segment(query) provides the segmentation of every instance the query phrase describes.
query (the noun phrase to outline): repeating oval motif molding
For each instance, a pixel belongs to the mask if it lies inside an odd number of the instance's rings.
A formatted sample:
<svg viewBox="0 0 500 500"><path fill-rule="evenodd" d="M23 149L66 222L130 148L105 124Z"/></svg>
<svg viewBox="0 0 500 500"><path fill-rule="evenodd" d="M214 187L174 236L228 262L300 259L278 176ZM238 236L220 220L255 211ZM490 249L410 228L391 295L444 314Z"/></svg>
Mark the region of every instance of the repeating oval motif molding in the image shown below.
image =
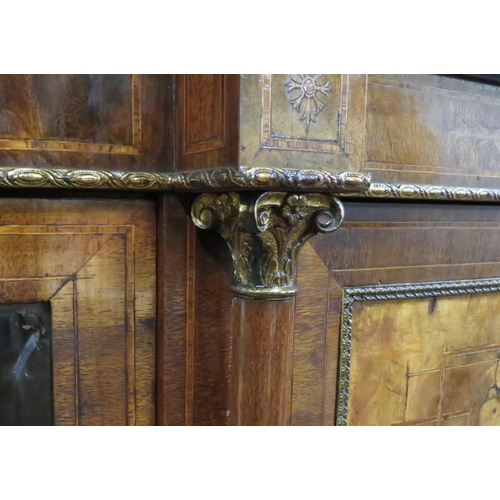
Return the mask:
<svg viewBox="0 0 500 500"><path fill-rule="evenodd" d="M330 172L307 169L297 169L238 167L229 167L183 173L119 172L101 170L26 168L0 168L0 188L61 188L176 191L189 191L198 192L203 191L240 190L273 190L302 191L309 190L334 193L358 193L367 190L370 185L370 175L354 172Z"/></svg>
<svg viewBox="0 0 500 500"><path fill-rule="evenodd" d="M500 202L500 189L449 187L428 185L394 184L371 183L370 187L364 192L355 195L370 198L402 199L421 200L454 201L489 202Z"/></svg>
<svg viewBox="0 0 500 500"><path fill-rule="evenodd" d="M248 167L242 166L211 169L183 173L125 172L117 172L104 170L43 168L27 167L10 168L4 167L0 168L0 188L54 188L77 189L98 189L150 191L206 192L215 191L248 190L322 192L329 193L344 197L356 197L386 199L397 199L463 202L500 202L500 189L452 187L429 185L372 183L369 174L357 172L332 172L310 169L293 169L262 167Z"/></svg>

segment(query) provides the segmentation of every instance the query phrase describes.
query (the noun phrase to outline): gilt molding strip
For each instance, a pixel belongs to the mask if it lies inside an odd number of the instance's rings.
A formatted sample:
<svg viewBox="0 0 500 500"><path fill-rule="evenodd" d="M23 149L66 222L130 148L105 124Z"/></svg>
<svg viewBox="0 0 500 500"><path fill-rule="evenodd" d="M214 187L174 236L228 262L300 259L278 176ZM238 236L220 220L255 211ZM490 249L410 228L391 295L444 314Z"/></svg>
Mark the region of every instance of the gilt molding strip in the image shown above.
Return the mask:
<svg viewBox="0 0 500 500"><path fill-rule="evenodd" d="M431 185L371 183L369 188L364 192L356 193L350 195L353 196L367 198L396 199L442 201L479 202L500 202L500 189L450 187Z"/></svg>
<svg viewBox="0 0 500 500"><path fill-rule="evenodd" d="M345 197L358 197L374 199L390 199L426 201L477 202L500 203L500 189L452 187L429 185L372 183L369 174L357 172L333 172L310 169L297 169L242 166L238 167L225 167L181 173L167 172L162 173L125 171L126 172L101 170L24 167L0 167L0 188L39 188L90 189L149 191L199 192L250 190L312 192L323 192Z"/></svg>
<svg viewBox="0 0 500 500"><path fill-rule="evenodd" d="M347 287L343 289L340 343L340 359L336 419L336 425L347 425L351 354L352 327L353 317L353 306L355 302L405 299L465 295L500 291L500 278L484 278L486 279L470 280L442 281L405 284Z"/></svg>
<svg viewBox="0 0 500 500"><path fill-rule="evenodd" d="M228 167L181 173L119 172L100 170L44 168L28 167L8 168L2 167L0 171L0 188L39 188L106 189L148 191L202 192L211 191L241 190L302 191L326 192L334 194L363 192L370 186L370 175L354 172L329 172L316 170L298 169L238 167Z"/></svg>

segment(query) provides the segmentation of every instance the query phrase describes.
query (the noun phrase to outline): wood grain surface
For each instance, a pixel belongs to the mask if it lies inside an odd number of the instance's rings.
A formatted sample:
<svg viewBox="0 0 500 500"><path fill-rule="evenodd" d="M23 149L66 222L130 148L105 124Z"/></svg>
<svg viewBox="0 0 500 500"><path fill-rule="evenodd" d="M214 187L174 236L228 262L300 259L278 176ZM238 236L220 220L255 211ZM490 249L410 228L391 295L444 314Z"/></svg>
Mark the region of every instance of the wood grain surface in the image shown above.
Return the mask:
<svg viewBox="0 0 500 500"><path fill-rule="evenodd" d="M299 260L298 279L299 291L296 300L292 410L292 425L334 425L337 378L338 353L342 287L349 286L483 278L500 276L500 263L497 258L500 233L500 214L493 206L474 206L438 204L372 203L352 203L345 203L346 217L342 227L330 235L318 235L305 245Z"/></svg>
<svg viewBox="0 0 500 500"><path fill-rule="evenodd" d="M174 114L173 93L173 75L0 75L0 166L19 166L95 168L114 170L164 171L173 169L173 118Z"/></svg>
<svg viewBox="0 0 500 500"><path fill-rule="evenodd" d="M239 130L239 75L177 75L176 80L177 89L176 96L176 121L177 141L176 170L185 171L222 166L237 165Z"/></svg>
<svg viewBox="0 0 500 500"><path fill-rule="evenodd" d="M194 229L188 217L190 197L160 196L157 202L135 199L69 199L63 191L21 200L6 192L0 210L0 250L10 258L0 261L0 301L52 302L55 409L56 424L101 424L223 425L237 421L239 400L254 408L253 422L329 425L334 424L342 287L359 285L499 277L500 216L494 205L345 201L346 221L336 233L315 236L304 247L299 258L298 277L299 292L292 307L234 301L228 288L232 278L231 254L219 235ZM293 106L288 75L96 75L1 75L0 80L0 166L28 166L118 170L185 171L228 165L309 168L370 172L375 182L414 183L499 188L499 87L433 75L322 75L316 83L332 87L317 96L325 106L306 127L304 100L300 112ZM485 418L490 407L469 417L443 392L442 425ZM422 425L434 425L435 406L432 415L418 394L408 414L390 421L424 419ZM291 397L284 404L289 372L276 375L271 366L286 366L293 360ZM453 324L450 309L463 310L462 306L446 306L438 299L443 322ZM382 321L399 310L367 308ZM253 380L258 366L264 376L238 393L239 381ZM267 390L274 408L262 406L258 396ZM292 336L268 336L287 325ZM416 305L405 305L399 309L414 317ZM262 365L245 365L245 359L268 360ZM463 341L453 352L475 347ZM486 305L474 305L483 318ZM458 387L465 376L449 383ZM158 306L155 296L158 271ZM360 310L361 326L367 323ZM454 354L445 362L456 363ZM368 397L361 387L360 399ZM282 326L272 326L278 317Z"/></svg>
<svg viewBox="0 0 500 500"><path fill-rule="evenodd" d="M231 363L230 408L230 425L290 425L292 371L294 298L284 301L258 301L233 298L233 341Z"/></svg>
<svg viewBox="0 0 500 500"><path fill-rule="evenodd" d="M85 200L2 199L0 214L0 247L4 255L9 256L0 267L3 303L21 297L25 300L49 301L51 306L54 406L56 424L83 425L128 425L153 424L155 413L154 387L155 351L155 219L154 204L145 201Z"/></svg>
<svg viewBox="0 0 500 500"><path fill-rule="evenodd" d="M348 425L500 425L500 347L498 329L500 295L495 292L454 297L432 297L428 299L407 299L382 301L374 303L357 302L353 314L351 372L349 394Z"/></svg>
<svg viewBox="0 0 500 500"><path fill-rule="evenodd" d="M435 75L241 75L240 164L251 166L291 167L371 172L373 182L384 183L496 188L500 187L499 168L500 86ZM313 108L313 120L306 131L306 111ZM315 78L315 85L310 85L309 77Z"/></svg>

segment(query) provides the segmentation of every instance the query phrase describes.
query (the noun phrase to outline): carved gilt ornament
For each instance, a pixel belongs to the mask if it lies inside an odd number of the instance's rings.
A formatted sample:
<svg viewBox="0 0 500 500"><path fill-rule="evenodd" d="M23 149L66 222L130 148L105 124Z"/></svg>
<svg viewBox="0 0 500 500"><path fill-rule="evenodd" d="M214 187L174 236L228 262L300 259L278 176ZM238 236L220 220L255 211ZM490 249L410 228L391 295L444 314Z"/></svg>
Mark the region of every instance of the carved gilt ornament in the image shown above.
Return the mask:
<svg viewBox="0 0 500 500"><path fill-rule="evenodd" d="M21 167L12 168L0 167L0 188L54 188L159 191L195 192L233 190L276 190L299 191L309 190L336 193L355 193L365 191L370 185L370 175L357 172L332 172L309 169L295 169L240 166L242 167L226 167L181 173L173 172L150 172L130 171L126 172L88 169L72 169Z"/></svg>
<svg viewBox="0 0 500 500"><path fill-rule="evenodd" d="M150 191L179 192L197 192L239 190L284 190L292 192L309 191L331 193L341 197L352 197L462 202L500 202L500 189L453 187L434 185L402 184L390 184L371 182L370 174L359 172L331 172L322 170L239 166L241 167L226 167L181 173L173 172L110 171L104 170L25 167L0 167L0 188L48 188Z"/></svg>
<svg viewBox="0 0 500 500"><path fill-rule="evenodd" d="M304 243L317 232L329 233L338 228L343 219L344 212L341 202L333 196L317 193L305 193L267 192L260 194L230 192L221 194L211 193L203 194L196 199L192 206L191 214L193 222L202 229L216 228L226 241L232 256L234 271L234 279L231 289L237 297L267 300L285 300L296 294L296 272L298 255Z"/></svg>

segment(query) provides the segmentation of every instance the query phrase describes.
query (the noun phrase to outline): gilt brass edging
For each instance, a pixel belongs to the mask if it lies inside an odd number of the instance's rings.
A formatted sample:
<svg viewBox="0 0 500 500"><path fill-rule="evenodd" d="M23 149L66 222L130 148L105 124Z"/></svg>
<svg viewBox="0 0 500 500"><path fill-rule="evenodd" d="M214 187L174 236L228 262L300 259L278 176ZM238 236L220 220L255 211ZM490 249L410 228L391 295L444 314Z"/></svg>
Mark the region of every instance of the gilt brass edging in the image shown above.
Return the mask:
<svg viewBox="0 0 500 500"><path fill-rule="evenodd" d="M156 173L152 172L95 170L79 168L71 169L26 167L0 167L0 188L30 188L95 189L133 191L201 192L249 190L303 192L324 192L343 197L413 200L418 201L485 202L500 203L500 189L452 187L427 185L371 183L369 174L357 172L332 172L310 169L297 169L241 166L239 167L226 167L181 173L170 172Z"/></svg>
<svg viewBox="0 0 500 500"><path fill-rule="evenodd" d="M128 171L120 172L102 170L76 169L40 168L34 167L0 168L0 188L38 188L105 189L145 191L202 192L233 190L243 190L302 191L309 190L317 192L344 193L353 193L365 191L370 185L369 175L353 172L343 172L339 173L304 169L290 169L258 167L241 167L227 167L180 173L169 172L161 173Z"/></svg>
<svg viewBox="0 0 500 500"><path fill-rule="evenodd" d="M288 300L295 296L298 290L297 285L285 286L280 287L278 286L274 287L254 286L248 285L244 286L240 285L231 285L229 288L235 297L254 300L279 301Z"/></svg>
<svg viewBox="0 0 500 500"><path fill-rule="evenodd" d="M500 278L486 278L475 280L467 280L424 282L415 284L400 284L369 286L349 287L343 288L342 301L342 310L340 340L339 378L337 400L336 425L347 426L348 402L350 371L353 306L356 301L372 301L443 296L451 296L493 292L500 291Z"/></svg>
<svg viewBox="0 0 500 500"><path fill-rule="evenodd" d="M395 184L371 183L369 188L363 192L351 194L351 196L376 199L398 199L424 201L473 202L500 202L500 189L474 188L452 187L429 185L409 184ZM338 194L341 196L348 196L345 194Z"/></svg>
<svg viewBox="0 0 500 500"><path fill-rule="evenodd" d="M230 250L233 263L234 279L231 289L235 296L246 299L261 300L288 300L297 293L296 276L298 255L304 243L317 232L327 233L336 230L343 221L344 211L341 202L331 195L319 193L296 193L267 191L261 194L248 192L204 193L194 201L191 211L191 218L196 226L203 229L215 228L224 238Z"/></svg>

